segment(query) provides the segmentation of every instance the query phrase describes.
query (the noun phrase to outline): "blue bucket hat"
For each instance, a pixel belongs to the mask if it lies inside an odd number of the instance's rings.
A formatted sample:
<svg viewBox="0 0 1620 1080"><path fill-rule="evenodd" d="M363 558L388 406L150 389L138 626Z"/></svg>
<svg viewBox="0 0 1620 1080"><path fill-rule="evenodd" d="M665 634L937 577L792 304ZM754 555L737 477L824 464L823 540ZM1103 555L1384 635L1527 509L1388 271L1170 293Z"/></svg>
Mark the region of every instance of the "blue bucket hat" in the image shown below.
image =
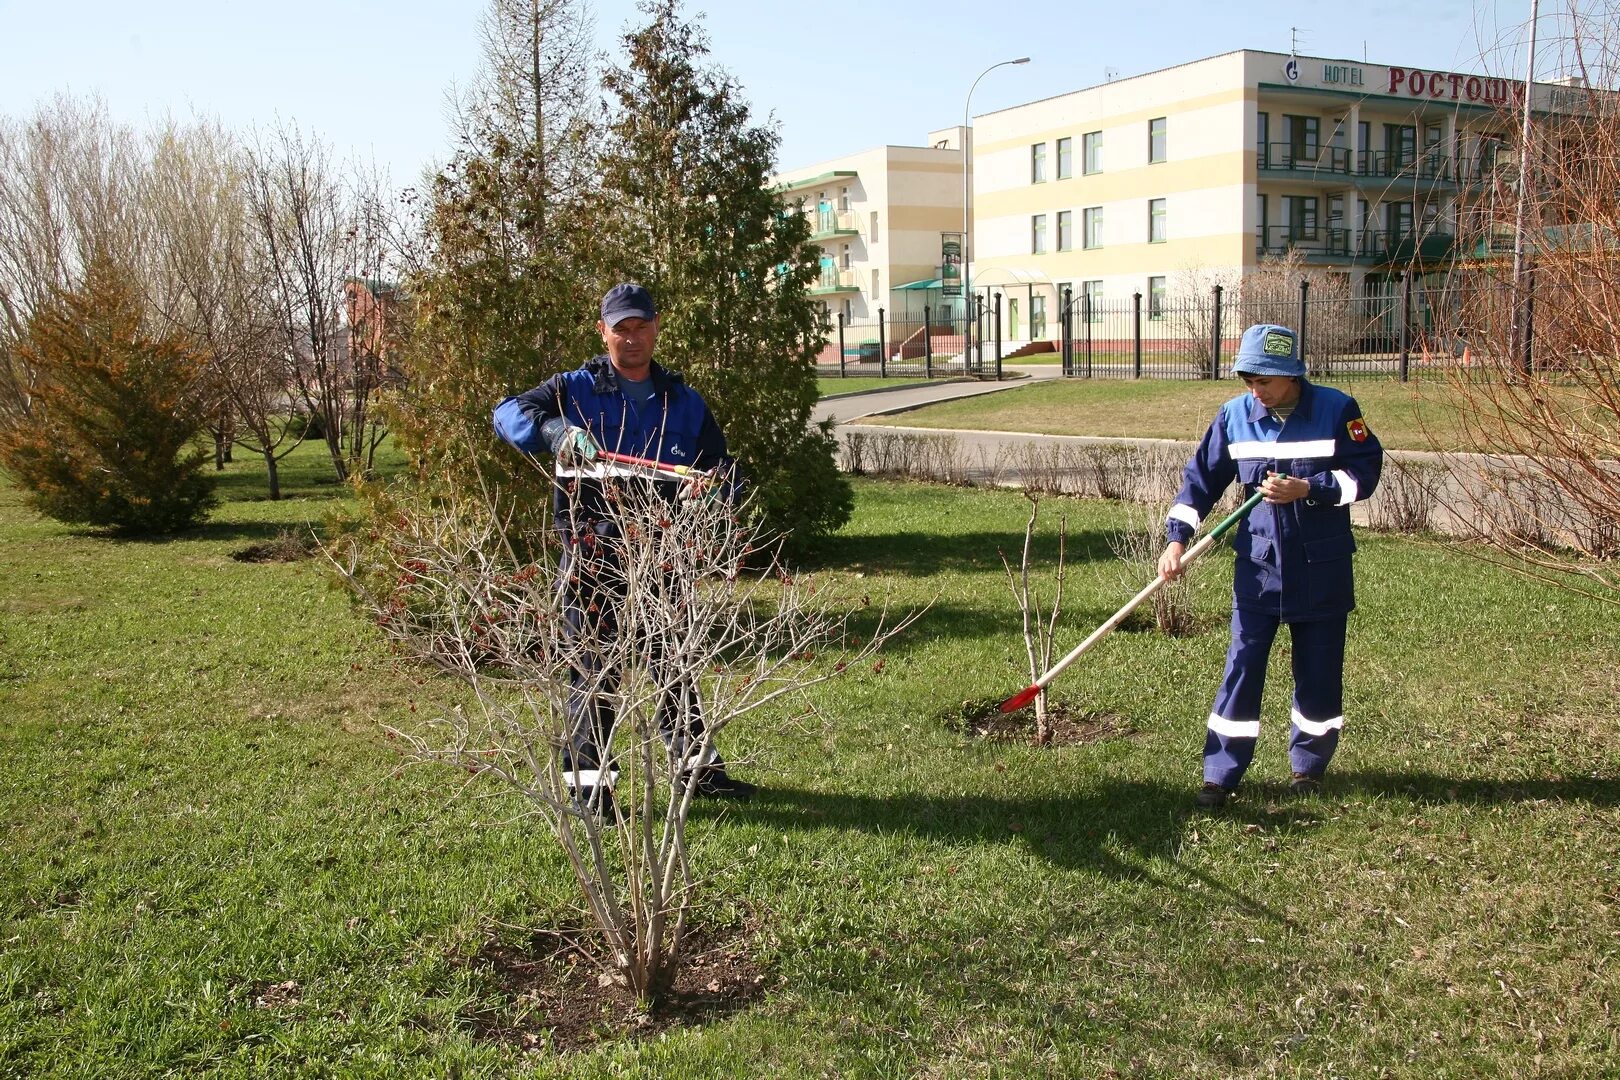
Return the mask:
<svg viewBox="0 0 1620 1080"><path fill-rule="evenodd" d="M623 283L613 287L604 295L600 306L601 322L610 328L626 318L638 318L650 321L657 317L657 310L651 293L642 285L635 283Z"/></svg>
<svg viewBox="0 0 1620 1080"><path fill-rule="evenodd" d="M1306 372L1299 354L1297 335L1288 328L1273 324L1259 324L1249 328L1243 333L1232 369L1234 373L1261 376L1303 377Z"/></svg>

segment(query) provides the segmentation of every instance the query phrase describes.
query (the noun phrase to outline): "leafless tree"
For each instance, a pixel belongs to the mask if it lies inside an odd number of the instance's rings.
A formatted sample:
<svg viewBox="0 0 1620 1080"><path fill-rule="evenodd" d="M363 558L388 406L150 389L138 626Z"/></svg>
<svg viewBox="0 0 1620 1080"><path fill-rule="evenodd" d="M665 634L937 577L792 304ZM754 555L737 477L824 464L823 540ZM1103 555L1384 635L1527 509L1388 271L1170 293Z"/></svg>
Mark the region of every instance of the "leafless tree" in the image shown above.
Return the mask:
<svg viewBox="0 0 1620 1080"><path fill-rule="evenodd" d="M54 296L81 284L85 268L97 254L118 264L132 281L145 279L136 271L147 233L139 192L142 169L139 141L130 130L109 120L104 103L61 96L42 106L25 122L0 116L0 417L26 418L35 376L15 348L30 315Z"/></svg>
<svg viewBox="0 0 1620 1080"><path fill-rule="evenodd" d="M321 141L285 125L257 141L247 155L247 194L261 274L267 282L276 344L288 361L291 396L310 422L318 425L339 479L366 468L382 434L372 422L375 393L384 380L385 327L380 324L354 325L351 286L358 286L376 298L391 291L386 204L373 178L355 169L346 179ZM386 310L373 317L386 320Z"/></svg>
<svg viewBox="0 0 1620 1080"><path fill-rule="evenodd" d="M1457 397L1456 422L1471 443L1507 457L1484 469L1475 458L1451 457L1456 482L1448 486L1455 518L1475 522L1477 535L1515 566L1564 580L1573 572L1599 596L1620 603L1620 415L1620 98L1613 89L1620 80L1620 41L1615 35L1617 9L1611 1L1544 24L1565 26L1569 36L1542 41L1537 60L1538 79L1561 75L1567 86L1538 88L1529 102L1518 96L1504 111L1497 125L1506 140L1486 178L1493 183L1464 217L1462 243L1487 256L1453 275L1449 290L1470 364L1453 368L1449 387Z"/></svg>
<svg viewBox="0 0 1620 1080"><path fill-rule="evenodd" d="M416 758L450 763L505 785L550 825L567 858L604 948L597 955L605 971L649 1004L668 988L680 961L699 873L692 863L685 835L694 789L683 780L734 720L771 707L867 658L911 620L891 624L880 614L861 637L816 582L790 573L743 523L749 515L716 499L669 500L638 480L613 485L595 556L615 568L620 599L597 598L613 610L586 612L573 632L565 628L564 587L550 562L524 562L515 552L544 546L509 536L492 491L396 516L402 524L382 557L358 547L332 555L372 616L405 655L435 665L472 688L475 704L438 720L431 729L395 732ZM569 745L570 672L585 680L572 690L609 703L614 725L601 741L621 770L608 820L572 800L561 754ZM672 695L682 698L682 714L702 717L701 735L685 728L666 743L658 715Z"/></svg>
<svg viewBox="0 0 1620 1080"><path fill-rule="evenodd" d="M1060 518L1057 555L1053 583L1053 595L1049 608L1044 608L1039 588L1031 579L1032 550L1037 526L1041 497L1039 493L1026 490L1025 496L1031 507L1026 523L1019 570L1015 573L1004 552L999 551L1010 588L1021 613L1022 627L1032 686L1053 665L1057 624L1060 614L1066 577L1067 517ZM1047 692L1043 686L1033 700L1035 722L1034 745L1043 746L1050 744L1053 732L1048 712Z"/></svg>

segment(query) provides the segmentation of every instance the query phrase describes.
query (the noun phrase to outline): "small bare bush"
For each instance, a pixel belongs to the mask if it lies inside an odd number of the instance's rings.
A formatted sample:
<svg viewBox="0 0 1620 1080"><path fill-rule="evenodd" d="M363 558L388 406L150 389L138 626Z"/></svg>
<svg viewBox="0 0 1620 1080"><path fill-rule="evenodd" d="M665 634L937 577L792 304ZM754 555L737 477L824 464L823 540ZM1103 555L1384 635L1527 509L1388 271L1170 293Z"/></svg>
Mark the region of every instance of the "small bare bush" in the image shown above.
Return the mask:
<svg viewBox="0 0 1620 1080"><path fill-rule="evenodd" d="M1129 589L1136 590L1156 578L1159 554L1164 548L1164 519L1145 507L1128 503L1125 526L1108 537L1109 546L1118 560L1121 580ZM1188 578L1166 582L1151 598L1151 613L1154 625L1161 633L1171 636L1188 636L1196 627L1193 598L1188 586Z"/></svg>
<svg viewBox="0 0 1620 1080"><path fill-rule="evenodd" d="M1044 610L1039 586L1031 577L1032 547L1038 521L1041 494L1026 489L1025 495L1031 507L1026 523L1019 570L1015 573L1004 552L999 551L1012 593L1021 613L1022 628L1032 685L1053 665L1056 625L1060 613L1066 575L1066 517L1060 519L1057 558L1050 606ZM1043 686L1033 701L1035 720L1034 745L1047 746L1052 738L1046 691Z"/></svg>
<svg viewBox="0 0 1620 1080"><path fill-rule="evenodd" d="M1387 457L1377 491L1368 504L1369 524L1375 529L1404 533L1428 532L1434 525L1438 499L1436 485L1443 480L1445 470L1441 466Z"/></svg>
<svg viewBox="0 0 1620 1080"><path fill-rule="evenodd" d="M492 495L393 509L393 531L379 542L327 552L366 610L406 657L435 666L469 686L475 704L435 720L429 729L392 731L418 760L449 763L518 795L559 840L600 940L595 956L607 973L649 1004L670 986L681 958L697 880L685 835L694 786L685 780L712 757L715 741L735 719L764 709L867 658L911 619L892 624L881 615L862 637L847 632L851 611L840 612L812 578L793 575L778 559L778 547L752 534L746 512L719 500L666 498L652 483L603 481L610 498L595 531L579 544L568 582L550 561L528 562L514 552L544 549L540 539L512 537ZM611 815L574 801L562 760L575 735L570 695L580 695L609 725L594 741L621 770ZM585 576L612 584L590 592L590 605L569 629L566 597Z"/></svg>

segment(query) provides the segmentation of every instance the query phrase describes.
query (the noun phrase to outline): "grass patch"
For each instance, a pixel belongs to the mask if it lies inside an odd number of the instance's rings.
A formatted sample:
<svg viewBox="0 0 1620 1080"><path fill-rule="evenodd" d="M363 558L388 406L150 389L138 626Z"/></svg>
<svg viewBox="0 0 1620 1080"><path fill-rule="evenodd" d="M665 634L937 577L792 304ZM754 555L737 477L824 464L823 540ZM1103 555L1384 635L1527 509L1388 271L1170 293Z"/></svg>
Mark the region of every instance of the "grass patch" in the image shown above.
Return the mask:
<svg viewBox="0 0 1620 1080"><path fill-rule="evenodd" d="M824 398L834 395L895 388L929 382L952 381L948 379L936 379L932 380L922 377L911 377L897 376L884 378L873 376L852 376L846 377L822 376L817 379L819 397Z"/></svg>
<svg viewBox="0 0 1620 1080"><path fill-rule="evenodd" d="M991 395L933 405L900 416L862 421L931 428L1012 431L1066 435L1199 439L1220 404L1244 391L1238 381L1106 380L1045 380ZM1456 399L1448 387L1435 383L1402 383L1396 380L1364 379L1331 384L1355 397L1373 429L1387 449L1435 449L1430 433L1444 449L1465 449L1455 431L1450 409Z"/></svg>
<svg viewBox="0 0 1620 1080"><path fill-rule="evenodd" d="M400 766L378 724L407 724L455 705L456 693L420 671L397 668L312 561L240 563L237 548L320 518L336 494L316 482L281 504L236 497L203 530L161 543L113 542L38 520L0 487L0 925L0 1076L849 1076L984 1077L1134 1075L1451 1077L1604 1074L1620 1052L1611 1007L1620 989L1620 734L1614 723L1620 629L1610 610L1412 541L1364 535L1350 647L1346 740L1321 798L1285 801L1287 679L1274 680L1252 782L1224 817L1192 813L1203 727L1223 655L1229 568L1213 558L1193 576L1194 601L1215 629L1180 640L1123 631L1086 656L1055 687L1073 715L1104 719L1122 734L1045 751L964 731L969 706L1023 687L1022 646L996 548L1017 551L1027 506L1018 494L856 481L856 518L815 555L829 589L931 611L884 659L783 712L735 724L724 749L763 790L751 805L699 811L690 831L709 926L744 930L765 997L639 1041L583 1041L566 1053L496 959L582 924L561 859L512 803L443 770ZM1112 504L1050 502L1068 513L1071 570L1059 648L1067 650L1133 592L1106 544L1126 513ZM1043 513L1039 556L1054 557L1058 513Z"/></svg>

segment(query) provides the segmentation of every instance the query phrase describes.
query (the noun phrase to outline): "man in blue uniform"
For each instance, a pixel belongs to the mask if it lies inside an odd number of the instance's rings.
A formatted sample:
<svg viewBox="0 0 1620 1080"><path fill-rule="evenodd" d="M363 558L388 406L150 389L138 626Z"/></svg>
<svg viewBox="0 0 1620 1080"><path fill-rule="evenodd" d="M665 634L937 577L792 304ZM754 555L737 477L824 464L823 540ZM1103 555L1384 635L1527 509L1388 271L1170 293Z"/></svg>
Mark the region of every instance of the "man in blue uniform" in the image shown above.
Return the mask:
<svg viewBox="0 0 1620 1080"><path fill-rule="evenodd" d="M597 458L600 448L676 466L731 471L725 437L700 395L652 358L660 324L651 292L637 283L615 285L602 299L598 327L607 352L520 395L506 398L494 410L494 428L505 441L527 453L549 452L555 456L554 520L561 535L566 630L575 640L600 641L616 634L624 606L633 602L612 550L618 538L606 508L603 479L654 484L664 498L676 498L678 481L647 479L647 471ZM571 674L568 745L562 764L575 802L593 812L609 811L617 770L604 751L614 720L612 700L618 677L597 667L576 667ZM686 755L704 732L695 690L672 677L663 688L657 720L673 754ZM741 799L753 794L753 785L730 776L720 755L711 749L703 761L682 762L683 778L702 797ZM644 643L652 655L654 678L658 678L659 641ZM719 488L729 498L730 485Z"/></svg>
<svg viewBox="0 0 1620 1080"><path fill-rule="evenodd" d="M1234 532L1236 558L1230 647L1224 677L1207 722L1201 807L1218 810L1237 787L1252 760L1260 724L1260 706L1269 653L1280 623L1290 625L1294 686L1290 747L1291 790L1298 795L1315 792L1336 748L1343 725L1343 662L1348 613L1354 608L1350 504L1371 497L1381 474L1382 449L1350 395L1306 381L1295 333L1285 327L1262 324L1245 330L1233 367L1250 391L1222 406L1184 470L1184 483L1167 517L1167 545L1158 563L1161 576L1179 578L1186 546L1225 489L1236 479L1248 495L1261 490L1265 499Z"/></svg>

